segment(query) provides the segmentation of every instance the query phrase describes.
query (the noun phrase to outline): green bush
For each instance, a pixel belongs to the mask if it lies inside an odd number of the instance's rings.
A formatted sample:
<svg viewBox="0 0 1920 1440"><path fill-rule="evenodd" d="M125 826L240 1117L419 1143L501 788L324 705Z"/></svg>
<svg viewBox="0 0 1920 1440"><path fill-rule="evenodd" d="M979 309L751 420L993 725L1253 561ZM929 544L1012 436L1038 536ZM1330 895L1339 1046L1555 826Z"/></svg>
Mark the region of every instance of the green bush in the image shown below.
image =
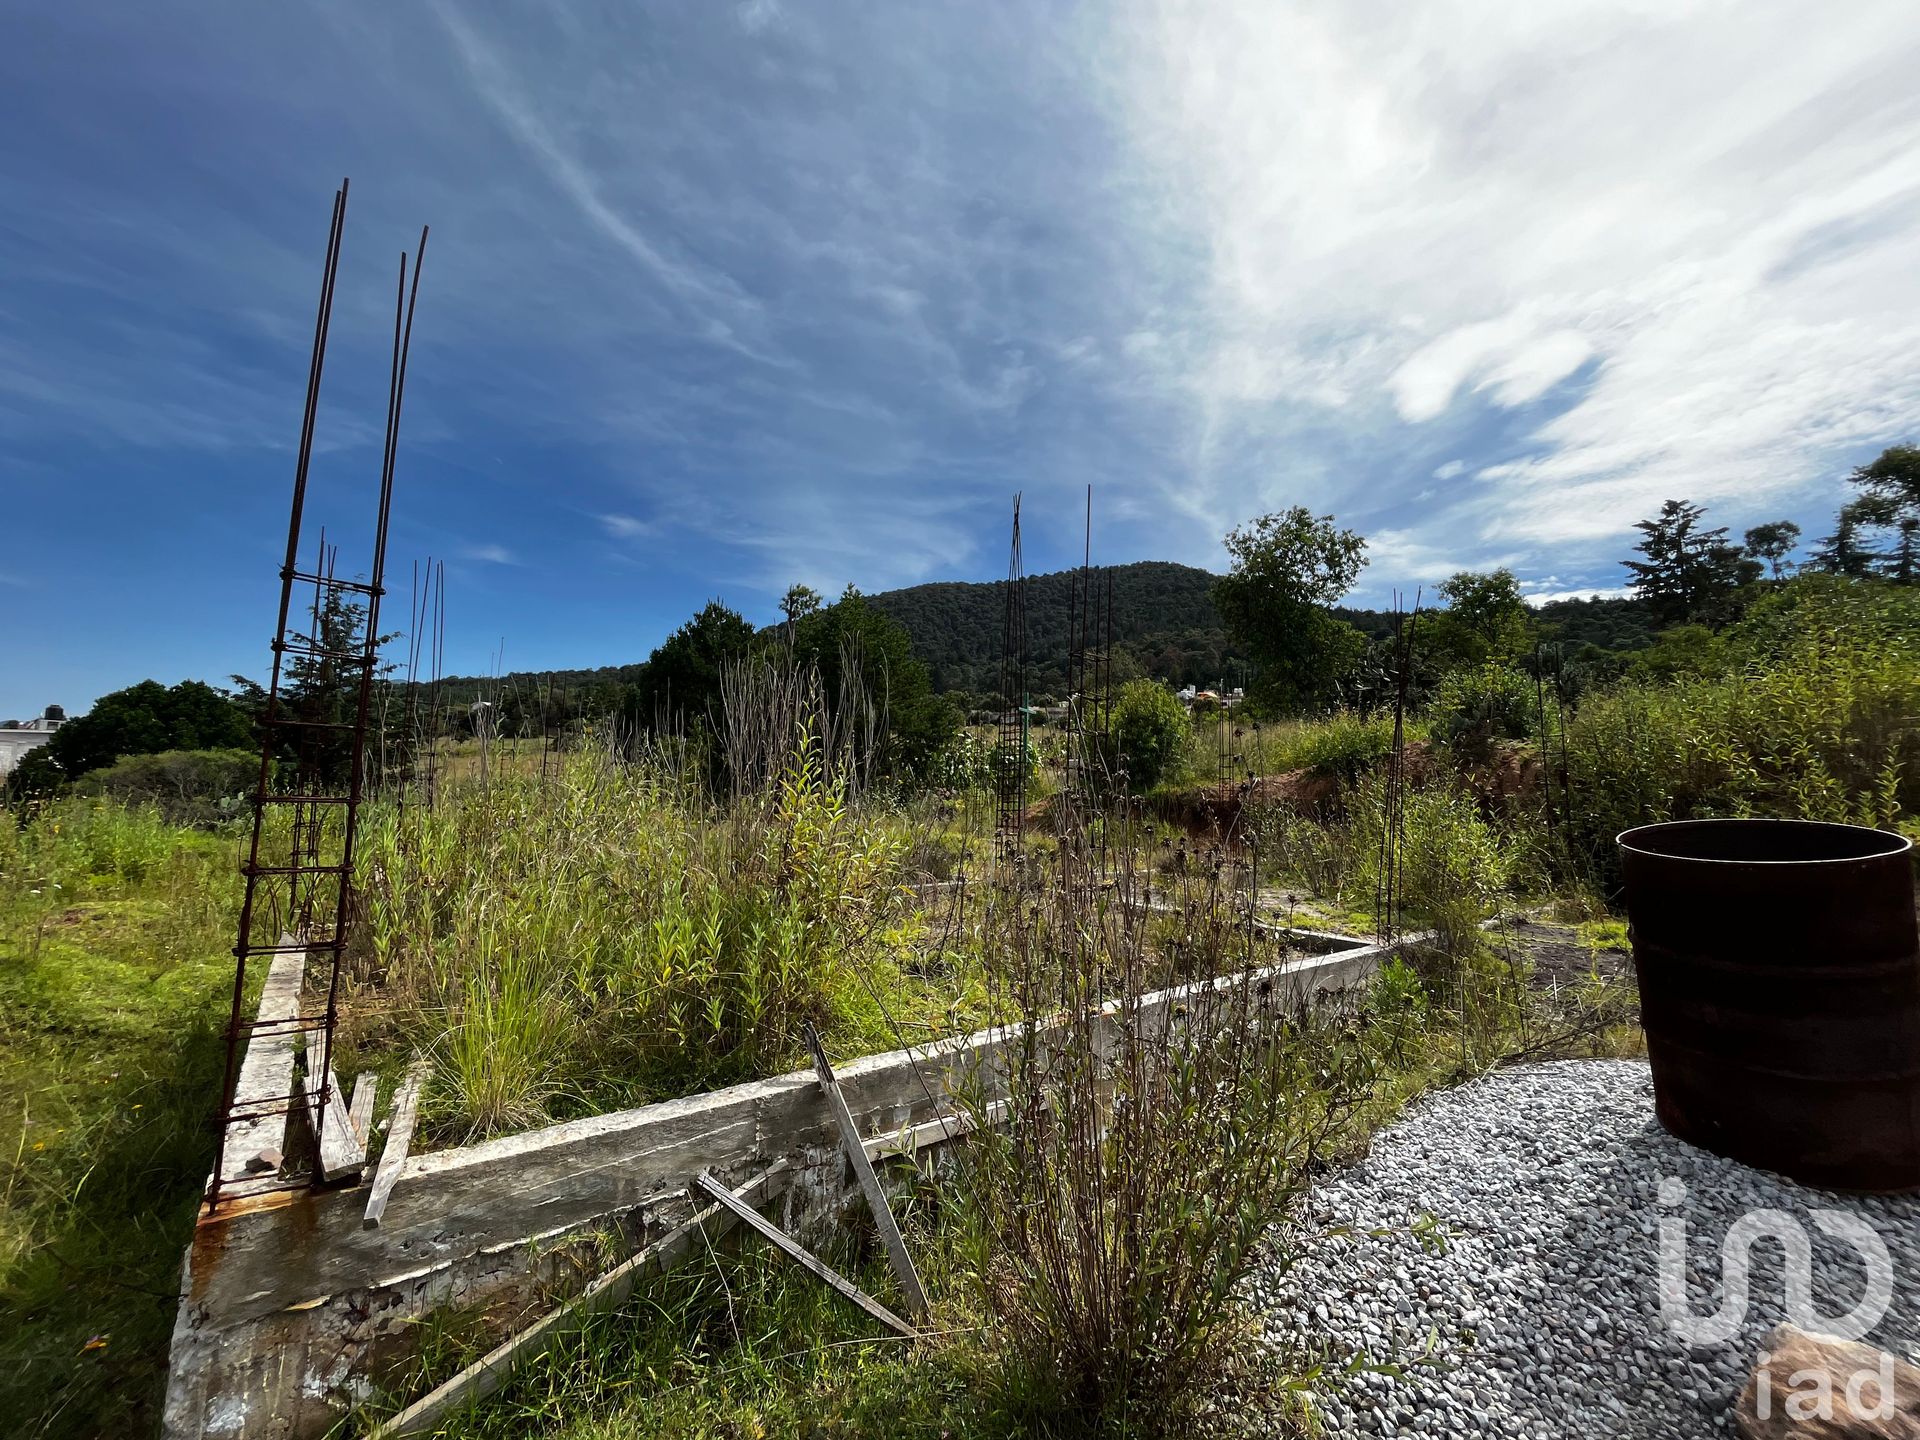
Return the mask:
<svg viewBox="0 0 1920 1440"><path fill-rule="evenodd" d="M83 776L74 788L78 794L107 797L135 806L152 804L170 824L204 826L239 817L259 778L259 752L233 749L217 750L177 750L123 757L107 768Z"/></svg>
<svg viewBox="0 0 1920 1440"><path fill-rule="evenodd" d="M1664 684L1631 680L1589 699L1570 723L1565 745L1572 834L1603 880L1615 873L1614 835L1635 825L1700 816L1756 816L1831 820L1895 827L1920 807L1920 592L1879 584L1804 576L1757 604L1749 618L1722 638L1733 663L1726 674Z"/></svg>
<svg viewBox="0 0 1920 1440"><path fill-rule="evenodd" d="M1446 676L1437 690L1431 712L1432 735L1460 759L1484 760L1498 740L1517 741L1536 737L1539 728L1540 700L1535 681L1520 672L1503 665L1494 664Z"/></svg>
<svg viewBox="0 0 1920 1440"><path fill-rule="evenodd" d="M1352 783L1392 753L1394 724L1391 715L1362 716L1352 711L1340 710L1306 732L1297 751L1297 766L1309 769L1313 774L1332 777Z"/></svg>
<svg viewBox="0 0 1920 1440"><path fill-rule="evenodd" d="M1145 679L1127 682L1114 704L1109 721L1108 736L1119 763L1123 768L1128 788L1139 794L1166 780L1177 778L1178 761L1190 735L1190 721L1177 696L1160 684Z"/></svg>
<svg viewBox="0 0 1920 1440"><path fill-rule="evenodd" d="M1494 915L1513 878L1516 865L1514 843L1488 822L1470 796L1453 785L1410 790L1403 796L1399 868L1399 909L1406 926L1436 930L1441 948L1455 954L1474 948L1479 924ZM1384 827L1382 786L1369 784L1351 805L1354 861L1347 891L1353 904L1373 908L1381 886L1381 834Z"/></svg>
<svg viewBox="0 0 1920 1440"><path fill-rule="evenodd" d="M1657 682L1724 674L1728 664L1728 649L1713 631L1702 625L1687 625L1660 632L1649 647L1634 656L1626 671L1631 678Z"/></svg>

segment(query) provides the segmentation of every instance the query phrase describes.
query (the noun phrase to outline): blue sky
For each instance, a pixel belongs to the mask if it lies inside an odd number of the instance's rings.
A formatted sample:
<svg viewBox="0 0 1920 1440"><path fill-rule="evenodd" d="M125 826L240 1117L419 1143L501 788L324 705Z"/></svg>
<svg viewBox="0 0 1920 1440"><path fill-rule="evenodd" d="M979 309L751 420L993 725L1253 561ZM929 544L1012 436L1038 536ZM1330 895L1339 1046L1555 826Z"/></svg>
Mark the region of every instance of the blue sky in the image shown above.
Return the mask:
<svg viewBox="0 0 1920 1440"><path fill-rule="evenodd" d="M339 4L13 4L0 50L0 549L0 717L83 706L127 682L263 671L327 212L340 175L353 189L310 513L361 567L376 480L393 271L423 222L432 223L397 483L391 577L429 554L448 564L450 669L569 667L635 660L710 595L765 620L791 580L832 591L1004 574L1009 498L1024 489L1030 570L1077 558L1082 487L1095 485L1097 556L1221 565L1224 529L1262 510L1303 502L1372 537L1363 603L1470 566L1511 565L1539 595L1617 586L1632 522L1684 494L1736 529L1784 515L1824 534L1851 465L1920 430L1920 7L1682 0L1107 4Z"/></svg>

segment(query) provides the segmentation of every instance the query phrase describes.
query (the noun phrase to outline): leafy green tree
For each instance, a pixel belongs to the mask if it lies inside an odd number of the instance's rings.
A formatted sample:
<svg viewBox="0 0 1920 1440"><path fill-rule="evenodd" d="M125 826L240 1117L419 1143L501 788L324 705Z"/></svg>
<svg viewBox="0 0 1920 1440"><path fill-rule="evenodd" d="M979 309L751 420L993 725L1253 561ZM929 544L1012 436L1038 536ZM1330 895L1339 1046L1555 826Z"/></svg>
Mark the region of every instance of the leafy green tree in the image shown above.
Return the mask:
<svg viewBox="0 0 1920 1440"><path fill-rule="evenodd" d="M4 778L6 799L16 804L49 798L57 794L63 785L65 778L59 762L47 753L47 747L43 745L28 751Z"/></svg>
<svg viewBox="0 0 1920 1440"><path fill-rule="evenodd" d="M247 748L255 743L248 715L227 693L199 681L184 681L169 688L150 679L100 698L88 714L65 722L42 749L67 780L105 768L124 756L155 754L163 751Z"/></svg>
<svg viewBox="0 0 1920 1440"><path fill-rule="evenodd" d="M1190 721L1178 698L1163 685L1140 678L1124 684L1115 700L1108 720L1108 736L1114 756L1125 772L1127 787L1138 794L1175 775L1190 731Z"/></svg>
<svg viewBox="0 0 1920 1440"><path fill-rule="evenodd" d="M1330 614L1329 607L1350 590L1365 564L1365 540L1355 532L1338 529L1331 515L1317 517L1298 505L1283 513L1265 515L1229 532L1224 543L1233 561L1231 572L1213 585L1213 599L1230 634L1241 642L1261 667L1255 689L1263 701L1280 709L1297 709L1330 699L1365 648L1361 632Z"/></svg>
<svg viewBox="0 0 1920 1440"><path fill-rule="evenodd" d="M1801 535L1800 527L1792 521L1783 520L1763 524L1749 529L1744 533L1745 551L1748 556L1767 565L1773 579L1780 580L1782 563L1797 545Z"/></svg>
<svg viewBox="0 0 1920 1440"><path fill-rule="evenodd" d="M788 588L780 602L780 608L789 626L821 609L823 602L818 591L802 583L795 583Z"/></svg>
<svg viewBox="0 0 1920 1440"><path fill-rule="evenodd" d="M1695 621L1721 624L1732 617L1736 592L1759 576L1761 567L1726 540L1727 527L1700 528L1705 508L1684 501L1668 499L1657 517L1636 524L1644 537L1635 547L1646 559L1622 561L1632 576L1631 589L1650 606L1660 628Z"/></svg>
<svg viewBox="0 0 1920 1440"><path fill-rule="evenodd" d="M755 629L744 617L715 598L656 647L623 698L621 709L626 722L636 729L698 728L717 715L721 699L721 676L727 664L751 653Z"/></svg>
<svg viewBox="0 0 1920 1440"><path fill-rule="evenodd" d="M838 697L848 664L856 666L859 682L871 702L885 713L892 758L918 773L953 738L965 716L956 703L934 693L927 667L914 656L910 637L905 627L872 604L850 584L837 601L798 618L793 627L795 660L817 664L828 697Z"/></svg>
<svg viewBox="0 0 1920 1440"><path fill-rule="evenodd" d="M1533 617L1512 571L1504 568L1484 573L1464 571L1456 573L1438 588L1446 607L1423 615L1416 621L1415 651L1420 670L1435 677L1457 670L1510 662L1530 650L1534 634Z"/></svg>

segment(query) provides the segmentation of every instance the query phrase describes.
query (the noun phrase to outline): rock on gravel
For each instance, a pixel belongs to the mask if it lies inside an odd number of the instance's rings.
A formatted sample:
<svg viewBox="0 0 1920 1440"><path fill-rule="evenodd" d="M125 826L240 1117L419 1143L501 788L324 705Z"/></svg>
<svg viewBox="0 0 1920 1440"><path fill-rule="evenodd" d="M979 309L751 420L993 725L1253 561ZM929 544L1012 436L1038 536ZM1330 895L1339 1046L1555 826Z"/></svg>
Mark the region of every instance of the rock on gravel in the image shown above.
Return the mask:
<svg viewBox="0 0 1920 1440"><path fill-rule="evenodd" d="M1567 1061L1502 1071L1424 1100L1377 1138L1365 1162L1315 1187L1276 1240L1276 1259L1251 1276L1246 1289L1269 1347L1288 1361L1325 1355L1332 1378L1354 1357L1401 1368L1398 1375L1365 1368L1319 1382L1314 1395L1327 1434L1679 1439L1732 1435L1732 1407L1773 1326L1788 1318L1783 1251L1770 1240L1751 1249L1749 1300L1730 1339L1685 1337L1661 1315L1660 1222L1685 1220L1688 1311L1698 1318L1716 1314L1725 1298L1720 1247L1740 1217L1768 1207L1792 1215L1811 1243L1815 1330L1828 1330L1866 1294L1868 1268L1858 1249L1812 1224L1810 1211L1840 1210L1865 1220L1886 1243L1894 1284L1891 1307L1863 1338L1900 1357L1920 1358L1920 1198L1854 1198L1810 1190L1675 1141L1654 1121L1650 1072L1642 1061Z"/></svg>

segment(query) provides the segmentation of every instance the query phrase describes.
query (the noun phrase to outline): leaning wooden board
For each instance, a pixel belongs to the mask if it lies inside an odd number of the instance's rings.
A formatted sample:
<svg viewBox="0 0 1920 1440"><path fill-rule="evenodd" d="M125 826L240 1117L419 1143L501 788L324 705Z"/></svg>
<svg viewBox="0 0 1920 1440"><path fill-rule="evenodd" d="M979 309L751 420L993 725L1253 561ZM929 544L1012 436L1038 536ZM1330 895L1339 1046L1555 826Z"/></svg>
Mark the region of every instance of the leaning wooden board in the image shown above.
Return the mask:
<svg viewBox="0 0 1920 1440"><path fill-rule="evenodd" d="M304 954L285 950L273 955L233 1095L233 1107L288 1106L294 1094L295 1036L304 971ZM275 1170L284 1146L288 1115L284 1111L236 1121L228 1127L221 1161L221 1185L243 1181L260 1170L251 1163L264 1152L273 1151ZM291 946L298 942L290 935L281 935L280 945Z"/></svg>

